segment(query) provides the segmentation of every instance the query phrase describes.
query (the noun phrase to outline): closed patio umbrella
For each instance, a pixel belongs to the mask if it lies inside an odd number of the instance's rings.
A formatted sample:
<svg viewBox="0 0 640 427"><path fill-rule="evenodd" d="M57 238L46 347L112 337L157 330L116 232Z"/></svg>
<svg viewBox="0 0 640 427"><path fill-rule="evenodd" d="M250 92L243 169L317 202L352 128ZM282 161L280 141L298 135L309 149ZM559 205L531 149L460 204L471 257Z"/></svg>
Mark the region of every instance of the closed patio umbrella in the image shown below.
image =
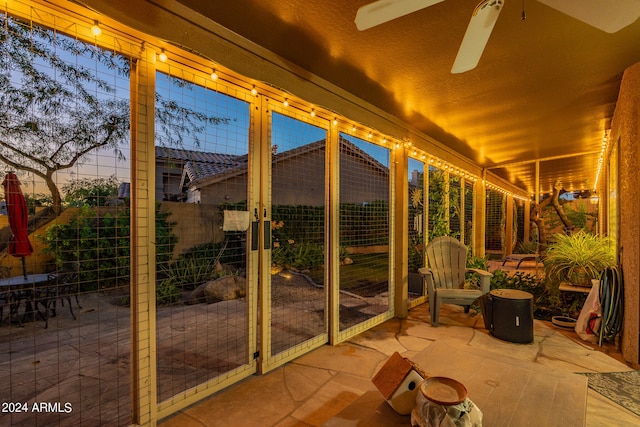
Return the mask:
<svg viewBox="0 0 640 427"><path fill-rule="evenodd" d="M9 218L9 223L12 233L8 249L8 253L16 257L22 257L23 276L27 279L25 256L32 255L33 249L28 237L28 212L25 198L20 187L20 183L17 177L13 172L8 172L5 177L2 184L4 188L5 199L7 207L7 214Z"/></svg>

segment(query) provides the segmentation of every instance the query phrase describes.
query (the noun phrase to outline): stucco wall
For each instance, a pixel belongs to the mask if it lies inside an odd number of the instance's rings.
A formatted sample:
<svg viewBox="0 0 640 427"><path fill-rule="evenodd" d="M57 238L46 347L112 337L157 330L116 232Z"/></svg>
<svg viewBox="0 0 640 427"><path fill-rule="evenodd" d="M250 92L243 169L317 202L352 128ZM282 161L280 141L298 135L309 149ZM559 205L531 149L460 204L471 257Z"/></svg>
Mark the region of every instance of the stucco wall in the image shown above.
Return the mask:
<svg viewBox="0 0 640 427"><path fill-rule="evenodd" d="M32 245L34 251L31 255L25 258L26 269L28 274L33 274L48 273L55 270L55 260L51 254L42 253L46 246L39 236L44 236L48 228L54 225L68 223L71 219L80 210L77 208L68 208L63 211L61 215L54 220L42 226L35 230L29 235L29 239ZM22 274L22 262L21 258L8 255L5 250L0 256L0 266L5 266L10 268L9 276L15 276ZM8 226L8 221L5 216L5 221L0 221L0 228L4 225Z"/></svg>
<svg viewBox="0 0 640 427"><path fill-rule="evenodd" d="M619 239L624 277L625 290L624 295L624 330L622 336L622 351L624 358L638 368L640 364L640 317L639 313L640 299L640 216L640 199L637 194L640 187L640 175L637 170L640 165L640 121L639 117L640 109L640 63L627 69L624 74L611 128L610 142L619 144L619 215L620 221L619 226L620 234Z"/></svg>
<svg viewBox="0 0 640 427"><path fill-rule="evenodd" d="M221 229L222 223L222 218L217 205L197 204L191 204L176 202L161 202L161 211L167 211L171 213L167 220L175 223L173 226L173 231L178 238L173 254L174 259L189 249L201 244L220 241L224 241L224 234Z"/></svg>

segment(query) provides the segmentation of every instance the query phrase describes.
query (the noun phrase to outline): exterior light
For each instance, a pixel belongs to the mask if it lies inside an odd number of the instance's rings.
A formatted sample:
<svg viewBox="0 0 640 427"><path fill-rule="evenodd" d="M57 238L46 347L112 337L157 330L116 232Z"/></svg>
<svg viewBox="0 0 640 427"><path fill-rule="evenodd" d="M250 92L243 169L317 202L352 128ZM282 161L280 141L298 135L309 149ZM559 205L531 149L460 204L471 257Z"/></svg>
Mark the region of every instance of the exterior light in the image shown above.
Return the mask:
<svg viewBox="0 0 640 427"><path fill-rule="evenodd" d="M283 106L286 107L290 106L289 105L288 99L286 97L283 103Z"/></svg>
<svg viewBox="0 0 640 427"><path fill-rule="evenodd" d="M215 69L214 69L211 74L210 76L213 81L216 81L218 79L218 75Z"/></svg>
<svg viewBox="0 0 640 427"><path fill-rule="evenodd" d="M95 19L94 24L91 28L91 31L94 36L100 36L102 33L102 31L97 20L96 21Z"/></svg>
<svg viewBox="0 0 640 427"><path fill-rule="evenodd" d="M599 196L596 194L592 194L589 200L590 200L590 204L597 205L599 202Z"/></svg>
<svg viewBox="0 0 640 427"><path fill-rule="evenodd" d="M311 117L315 117L316 113L315 114L315 109L312 108L310 114Z"/></svg>
<svg viewBox="0 0 640 427"><path fill-rule="evenodd" d="M253 86L251 92L251 93L253 96L257 96L258 92L255 86Z"/></svg>
<svg viewBox="0 0 640 427"><path fill-rule="evenodd" d="M166 62L168 58L166 54L164 49L161 49L161 53L158 55L158 59L162 62Z"/></svg>

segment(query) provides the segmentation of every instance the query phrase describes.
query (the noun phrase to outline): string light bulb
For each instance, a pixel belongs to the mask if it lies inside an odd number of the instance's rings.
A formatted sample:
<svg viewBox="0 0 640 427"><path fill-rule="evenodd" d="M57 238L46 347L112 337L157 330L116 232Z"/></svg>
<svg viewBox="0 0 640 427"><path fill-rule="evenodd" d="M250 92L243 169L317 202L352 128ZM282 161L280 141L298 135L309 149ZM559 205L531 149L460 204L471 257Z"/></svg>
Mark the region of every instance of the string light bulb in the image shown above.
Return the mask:
<svg viewBox="0 0 640 427"><path fill-rule="evenodd" d="M286 98L285 98L283 103L284 107L288 107L289 105L288 99Z"/></svg>
<svg viewBox="0 0 640 427"><path fill-rule="evenodd" d="M253 86L251 92L251 93L253 96L257 96L258 92L255 86Z"/></svg>
<svg viewBox="0 0 640 427"><path fill-rule="evenodd" d="M312 108L310 114L311 117L315 117L316 113L315 114L315 109Z"/></svg>
<svg viewBox="0 0 640 427"><path fill-rule="evenodd" d="M216 81L218 79L218 75L215 69L214 68L210 76L213 81Z"/></svg>
<svg viewBox="0 0 640 427"><path fill-rule="evenodd" d="M161 51L159 55L158 54L158 59L162 62L166 62L168 58L166 53L164 49L161 49Z"/></svg>
<svg viewBox="0 0 640 427"><path fill-rule="evenodd" d="M334 126L337 126L338 124L338 119L336 118L334 118L333 123Z"/></svg>
<svg viewBox="0 0 640 427"><path fill-rule="evenodd" d="M97 20L95 20L93 26L91 27L91 31L94 36L100 36L102 33L102 31Z"/></svg>

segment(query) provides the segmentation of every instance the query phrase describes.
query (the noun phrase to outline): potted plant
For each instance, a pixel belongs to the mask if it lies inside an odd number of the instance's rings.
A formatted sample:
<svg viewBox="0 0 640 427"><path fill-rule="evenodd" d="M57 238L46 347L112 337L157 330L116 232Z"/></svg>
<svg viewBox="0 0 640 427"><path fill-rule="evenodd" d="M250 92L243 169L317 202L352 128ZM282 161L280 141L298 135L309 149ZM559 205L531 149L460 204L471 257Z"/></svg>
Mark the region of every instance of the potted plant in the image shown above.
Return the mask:
<svg viewBox="0 0 640 427"><path fill-rule="evenodd" d="M547 247L546 254L544 258L545 270L551 280L565 281L577 286L591 286L591 279L598 279L605 268L615 266L615 254L612 242L609 238L602 238L582 230L571 235L558 234L554 235L554 242Z"/></svg>

